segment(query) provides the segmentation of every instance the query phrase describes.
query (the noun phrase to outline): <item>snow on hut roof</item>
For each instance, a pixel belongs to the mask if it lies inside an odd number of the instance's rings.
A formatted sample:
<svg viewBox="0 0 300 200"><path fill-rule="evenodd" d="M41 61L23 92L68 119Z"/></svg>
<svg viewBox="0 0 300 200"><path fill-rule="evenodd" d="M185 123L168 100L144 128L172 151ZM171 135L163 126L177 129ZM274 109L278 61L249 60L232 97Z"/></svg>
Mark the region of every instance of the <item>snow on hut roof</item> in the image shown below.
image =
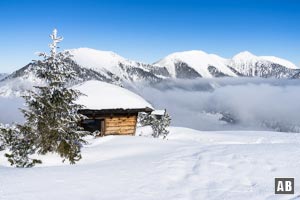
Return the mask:
<svg viewBox="0 0 300 200"><path fill-rule="evenodd" d="M75 102L82 105L87 109L101 110L102 109L128 109L147 108L145 107L154 108L149 103L140 96L124 88L111 84L99 81L91 80L93 81L88 81L78 85L74 86L73 89L77 89L87 96L82 96Z"/></svg>
<svg viewBox="0 0 300 200"><path fill-rule="evenodd" d="M161 116L165 114L166 110L155 110L150 113L153 115L157 115Z"/></svg>

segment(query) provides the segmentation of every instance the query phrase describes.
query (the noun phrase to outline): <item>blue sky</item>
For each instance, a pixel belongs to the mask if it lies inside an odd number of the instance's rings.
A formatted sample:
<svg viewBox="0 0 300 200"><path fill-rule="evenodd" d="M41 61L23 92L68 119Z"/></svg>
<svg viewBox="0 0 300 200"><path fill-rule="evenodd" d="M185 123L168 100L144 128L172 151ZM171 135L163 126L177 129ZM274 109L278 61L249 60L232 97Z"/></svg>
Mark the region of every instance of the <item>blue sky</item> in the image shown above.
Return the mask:
<svg viewBox="0 0 300 200"><path fill-rule="evenodd" d="M258 55L275 55L289 60L300 66L300 1L294 0L251 0L230 0L226 1L216 0L199 1L185 0L126 0L59 0L0 0L0 72L11 72L21 67L36 58L33 52L42 51L48 51L49 35L53 28L57 28L59 32L65 39L61 44L62 49L85 47L113 51L129 59L151 63L158 60L172 52L197 49L227 57L231 57L238 52L246 50Z"/></svg>

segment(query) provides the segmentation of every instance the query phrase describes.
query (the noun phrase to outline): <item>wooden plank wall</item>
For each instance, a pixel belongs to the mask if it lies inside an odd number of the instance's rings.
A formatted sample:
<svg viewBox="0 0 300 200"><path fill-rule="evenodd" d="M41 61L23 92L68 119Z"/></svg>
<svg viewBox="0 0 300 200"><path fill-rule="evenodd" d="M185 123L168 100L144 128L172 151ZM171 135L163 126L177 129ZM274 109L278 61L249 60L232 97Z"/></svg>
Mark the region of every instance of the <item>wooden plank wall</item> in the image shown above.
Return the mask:
<svg viewBox="0 0 300 200"><path fill-rule="evenodd" d="M111 135L115 134L126 135L134 135L135 133L137 120L137 116L115 116L111 117L105 118L105 135Z"/></svg>

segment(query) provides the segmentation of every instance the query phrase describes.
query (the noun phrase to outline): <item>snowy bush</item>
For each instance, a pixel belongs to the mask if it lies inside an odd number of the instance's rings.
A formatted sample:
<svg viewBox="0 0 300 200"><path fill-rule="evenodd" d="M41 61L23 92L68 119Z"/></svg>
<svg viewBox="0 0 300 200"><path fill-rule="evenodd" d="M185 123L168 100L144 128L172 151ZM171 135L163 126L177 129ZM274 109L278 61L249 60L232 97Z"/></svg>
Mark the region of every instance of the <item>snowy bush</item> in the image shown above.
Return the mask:
<svg viewBox="0 0 300 200"><path fill-rule="evenodd" d="M4 124L0 123L0 151L5 150L7 146L8 136L7 131L9 130L10 126L8 124Z"/></svg>
<svg viewBox="0 0 300 200"><path fill-rule="evenodd" d="M151 126L152 130L153 131L152 136L156 138L161 137L165 139L169 132L167 129L169 127L171 120L171 118L167 112L163 112L165 113L162 115L157 115L145 113L139 113L138 119L138 123L142 126Z"/></svg>
<svg viewBox="0 0 300 200"><path fill-rule="evenodd" d="M4 127L0 122L0 151L4 150L5 149L4 136Z"/></svg>
<svg viewBox="0 0 300 200"><path fill-rule="evenodd" d="M36 139L38 138L37 134L32 134L31 129L30 127L26 126L16 125L18 126L8 127L2 127L0 131L2 132L3 149L7 147L10 153L6 153L5 155L12 166L13 165L19 167L31 167L37 164L41 163L41 160L30 158L31 155L35 154L36 149L35 144Z"/></svg>

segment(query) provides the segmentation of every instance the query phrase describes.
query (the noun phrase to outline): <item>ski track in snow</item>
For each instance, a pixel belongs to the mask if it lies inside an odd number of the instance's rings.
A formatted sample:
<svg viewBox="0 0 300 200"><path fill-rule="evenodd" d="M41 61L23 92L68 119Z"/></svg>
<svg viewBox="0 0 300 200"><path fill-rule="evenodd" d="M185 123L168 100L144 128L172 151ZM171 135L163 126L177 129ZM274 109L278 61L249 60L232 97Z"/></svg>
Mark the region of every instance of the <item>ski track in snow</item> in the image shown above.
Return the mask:
<svg viewBox="0 0 300 200"><path fill-rule="evenodd" d="M300 199L300 193L298 181L300 177L300 135L291 133L262 132L246 131L202 132L184 128L172 127L168 140L155 139L146 137L112 136L91 140L92 144L83 149L83 159L79 164L71 166L66 164L62 165L55 157L46 156L44 164L40 167L28 169L19 169L6 167L2 157L0 159L0 199L6 200L63 199L128 199L136 200L164 199L189 199L193 200L206 199ZM295 177L295 195L274 195L274 177Z"/></svg>

